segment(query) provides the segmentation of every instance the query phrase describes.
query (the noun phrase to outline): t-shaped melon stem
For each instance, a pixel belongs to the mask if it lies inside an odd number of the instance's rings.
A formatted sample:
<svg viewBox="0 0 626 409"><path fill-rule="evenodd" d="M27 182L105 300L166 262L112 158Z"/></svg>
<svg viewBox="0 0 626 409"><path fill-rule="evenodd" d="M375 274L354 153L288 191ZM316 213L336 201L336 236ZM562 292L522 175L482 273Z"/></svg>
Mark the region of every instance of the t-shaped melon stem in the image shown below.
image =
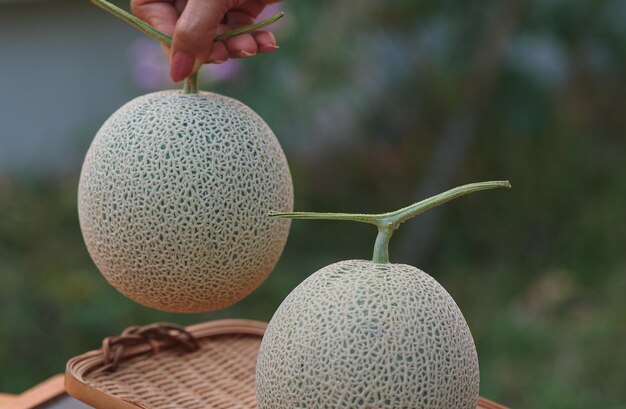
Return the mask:
<svg viewBox="0 0 626 409"><path fill-rule="evenodd" d="M292 212L269 212L270 217L298 219L343 220L361 222L375 225L378 229L378 235L375 243L372 261L378 263L389 263L388 244L394 232L399 228L400 224L430 209L465 195L479 191L497 188L510 188L511 184L507 181L488 181L463 185L395 211L381 214L360 214L338 213Z"/></svg>
<svg viewBox="0 0 626 409"><path fill-rule="evenodd" d="M172 42L172 37L167 34L160 31L138 18L115 5L105 0L91 0L92 3L106 11L125 21L145 34L162 43L171 46ZM275 22L284 16L284 12L280 12L272 17L250 25L240 27L219 35L213 38L214 42L226 40L235 36L257 30ZM185 79L183 93L189 94L198 93L197 72Z"/></svg>

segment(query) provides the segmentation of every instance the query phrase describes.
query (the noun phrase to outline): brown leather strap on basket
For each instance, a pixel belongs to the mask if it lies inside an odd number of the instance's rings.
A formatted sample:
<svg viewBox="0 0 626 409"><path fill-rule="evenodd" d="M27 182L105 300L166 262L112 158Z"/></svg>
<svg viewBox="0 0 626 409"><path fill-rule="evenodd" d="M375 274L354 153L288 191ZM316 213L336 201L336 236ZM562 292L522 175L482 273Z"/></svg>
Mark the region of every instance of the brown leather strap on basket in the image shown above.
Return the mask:
<svg viewBox="0 0 626 409"><path fill-rule="evenodd" d="M119 364L120 359L123 355L124 349L133 346L146 343L150 345L154 354L158 353L160 349L163 345L179 345L185 348L189 352L195 351L200 347L192 334L183 327L174 324L164 323L155 323L144 326L132 326L123 331L121 335L108 337L103 340L102 345L102 349L104 365L96 371L115 371Z"/></svg>

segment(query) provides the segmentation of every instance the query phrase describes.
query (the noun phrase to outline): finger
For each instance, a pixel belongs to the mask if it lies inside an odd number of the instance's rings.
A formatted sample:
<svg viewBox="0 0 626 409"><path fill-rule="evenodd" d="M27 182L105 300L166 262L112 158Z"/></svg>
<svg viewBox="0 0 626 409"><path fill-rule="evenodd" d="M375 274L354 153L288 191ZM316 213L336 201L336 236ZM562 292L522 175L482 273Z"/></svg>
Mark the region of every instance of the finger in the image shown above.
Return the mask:
<svg viewBox="0 0 626 409"><path fill-rule="evenodd" d="M233 10L245 13L252 17L256 17L264 10L265 4L258 0L249 0L241 2L238 6L232 8Z"/></svg>
<svg viewBox="0 0 626 409"><path fill-rule="evenodd" d="M249 57L254 55L258 52L258 48L257 43L255 39L251 33L245 33L232 38L225 41L226 46L232 57Z"/></svg>
<svg viewBox="0 0 626 409"><path fill-rule="evenodd" d="M229 52L226 47L222 41L214 43L206 62L211 63L220 64L228 60L229 56Z"/></svg>
<svg viewBox="0 0 626 409"><path fill-rule="evenodd" d="M175 7L179 16L181 15L186 5L188 0L164 0L167 1L173 1Z"/></svg>
<svg viewBox="0 0 626 409"><path fill-rule="evenodd" d="M175 82L180 81L199 69L209 55L213 44L213 40L217 28L227 11L228 5L225 1L219 0L208 1L202 0L189 0L186 5L176 24L170 53L171 65L170 75Z"/></svg>
<svg viewBox="0 0 626 409"><path fill-rule="evenodd" d="M206 61L208 63L214 63L218 64L222 63L226 61L230 58L230 53L227 48L223 41L219 41L214 43L210 53ZM216 36L220 35L233 29L233 27L225 24L220 24L216 31Z"/></svg>
<svg viewBox="0 0 626 409"><path fill-rule="evenodd" d="M276 40L274 36L271 32L265 31L257 31L252 34L257 44L257 49L258 47L259 52L271 52L276 50L279 48L277 44Z"/></svg>
<svg viewBox="0 0 626 409"><path fill-rule="evenodd" d="M131 0L131 10L134 15L151 25L157 29L171 35L174 31L179 14L173 1L156 1L158 2L147 0Z"/></svg>
<svg viewBox="0 0 626 409"><path fill-rule="evenodd" d="M238 10L232 10L227 13L225 20L225 23L230 26L234 28L247 25L254 24L254 17L246 12Z"/></svg>

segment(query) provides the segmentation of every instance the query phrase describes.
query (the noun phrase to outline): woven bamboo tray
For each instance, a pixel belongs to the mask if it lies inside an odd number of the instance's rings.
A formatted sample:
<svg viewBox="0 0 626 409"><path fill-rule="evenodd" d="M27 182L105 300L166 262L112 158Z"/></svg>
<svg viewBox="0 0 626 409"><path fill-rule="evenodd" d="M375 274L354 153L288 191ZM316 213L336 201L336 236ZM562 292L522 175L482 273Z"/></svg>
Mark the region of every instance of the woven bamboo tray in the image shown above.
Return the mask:
<svg viewBox="0 0 626 409"><path fill-rule="evenodd" d="M122 336L106 338L102 349L89 352L71 359L66 366L65 386L67 393L97 409L208 409L257 408L255 396L255 363L261 340L267 324L262 322L245 320L220 320L190 326L180 331L173 327L156 324L150 326L129 328ZM507 409L502 406L480 398L476 409Z"/></svg>

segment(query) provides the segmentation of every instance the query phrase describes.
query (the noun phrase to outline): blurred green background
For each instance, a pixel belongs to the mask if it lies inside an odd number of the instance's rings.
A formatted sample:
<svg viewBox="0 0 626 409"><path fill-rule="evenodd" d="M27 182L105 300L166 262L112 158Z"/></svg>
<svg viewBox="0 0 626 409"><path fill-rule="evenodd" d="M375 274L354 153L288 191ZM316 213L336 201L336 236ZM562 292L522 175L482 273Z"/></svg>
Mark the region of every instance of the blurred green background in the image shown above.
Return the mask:
<svg viewBox="0 0 626 409"><path fill-rule="evenodd" d="M460 184L482 180L509 179L515 188L472 195L430 212L403 226L391 242L391 261L414 264L434 276L451 293L463 311L477 343L481 368L481 395L516 408L626 408L626 54L626 1L567 0L450 1L446 0L328 1L281 2L268 12L284 9L288 15L275 29L281 48L279 53L202 69L202 87L235 97L252 107L271 125L286 150L294 178L297 210L378 212L392 210ZM77 182L83 157L100 124L117 108L136 95L171 87L159 45L85 1L22 1L0 1L0 294L0 392L17 393L61 371L68 358L98 346L101 339L132 325L164 320L184 324L228 317L268 320L288 292L315 270L340 259L369 258L376 232L368 226L336 222L295 221L283 257L270 278L248 299L224 311L193 315L164 314L130 302L108 285L93 265L82 242L76 207Z"/></svg>

